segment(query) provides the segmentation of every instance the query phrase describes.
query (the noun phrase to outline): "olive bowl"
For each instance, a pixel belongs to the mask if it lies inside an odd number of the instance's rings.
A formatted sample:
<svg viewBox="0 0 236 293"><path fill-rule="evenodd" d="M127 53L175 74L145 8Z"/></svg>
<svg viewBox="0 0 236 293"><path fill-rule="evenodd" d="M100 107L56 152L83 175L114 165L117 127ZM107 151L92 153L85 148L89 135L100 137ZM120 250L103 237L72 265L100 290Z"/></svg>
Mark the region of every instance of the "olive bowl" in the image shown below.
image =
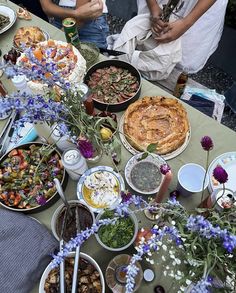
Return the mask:
<svg viewBox="0 0 236 293"><path fill-rule="evenodd" d="M87 254L80 252L80 259L82 259L84 260L93 266L99 274L100 278L101 288L101 293L105 293L105 282L103 273L100 267L94 258L93 258ZM49 263L41 277L39 287L39 293L46 293L45 288L44 290L45 284L45 283L48 279L49 275L52 270L52 263ZM75 252L70 252L68 256L68 258L74 258L75 256ZM59 288L59 269L58 271L58 276L54 278L54 279L58 280L57 284ZM55 280L52 286L56 286ZM59 292L60 292L60 290L56 291Z"/></svg>

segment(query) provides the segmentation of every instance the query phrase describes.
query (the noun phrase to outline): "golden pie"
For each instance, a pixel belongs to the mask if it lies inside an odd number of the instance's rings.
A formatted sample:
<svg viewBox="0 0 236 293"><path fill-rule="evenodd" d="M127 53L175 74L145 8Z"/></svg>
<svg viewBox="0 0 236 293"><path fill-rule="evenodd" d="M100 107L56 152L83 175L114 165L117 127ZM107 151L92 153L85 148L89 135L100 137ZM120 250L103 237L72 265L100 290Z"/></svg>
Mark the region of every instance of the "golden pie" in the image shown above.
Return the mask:
<svg viewBox="0 0 236 293"><path fill-rule="evenodd" d="M40 42L45 41L45 37L43 32L40 28L35 26L30 26L32 27L22 27L18 29L14 37L14 40L13 40L16 47L20 48L23 44L27 47L35 45Z"/></svg>
<svg viewBox="0 0 236 293"><path fill-rule="evenodd" d="M186 111L182 104L176 99L157 96L158 97L145 97L135 102L128 107L124 115L124 123L123 130L127 140L136 149L142 151L146 150L147 146L153 143L157 143L157 153L162 155L170 153L176 150L184 143L189 130L189 123Z"/></svg>

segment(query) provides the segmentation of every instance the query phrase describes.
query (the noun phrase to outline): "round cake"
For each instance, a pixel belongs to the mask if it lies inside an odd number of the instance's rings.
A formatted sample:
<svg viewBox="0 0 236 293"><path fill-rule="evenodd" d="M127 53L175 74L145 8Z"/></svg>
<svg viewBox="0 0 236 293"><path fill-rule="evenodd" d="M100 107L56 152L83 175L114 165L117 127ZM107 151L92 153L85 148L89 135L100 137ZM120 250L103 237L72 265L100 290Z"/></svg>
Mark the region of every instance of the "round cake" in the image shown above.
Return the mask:
<svg viewBox="0 0 236 293"><path fill-rule="evenodd" d="M145 97L135 102L128 107L124 115L124 124L123 128L124 134L129 143L136 149L142 151L146 150L149 144L157 143L156 153L163 155L168 154L174 151L184 144L184 143L189 130L189 123L186 111L182 104L176 99L157 96L158 97Z"/></svg>
<svg viewBox="0 0 236 293"><path fill-rule="evenodd" d="M57 70L63 78L72 84L77 84L82 83L86 70L86 62L78 50L72 45L62 41L50 40L42 42L35 45L33 49L33 53L35 57L39 62L43 63L51 63L56 64ZM48 85L39 80L34 81L29 81L28 85L33 92L39 94L43 94L47 91ZM28 68L37 67L37 65L31 63L25 53L22 53L18 59L17 64ZM48 71L45 75L46 78L50 78L53 73Z"/></svg>

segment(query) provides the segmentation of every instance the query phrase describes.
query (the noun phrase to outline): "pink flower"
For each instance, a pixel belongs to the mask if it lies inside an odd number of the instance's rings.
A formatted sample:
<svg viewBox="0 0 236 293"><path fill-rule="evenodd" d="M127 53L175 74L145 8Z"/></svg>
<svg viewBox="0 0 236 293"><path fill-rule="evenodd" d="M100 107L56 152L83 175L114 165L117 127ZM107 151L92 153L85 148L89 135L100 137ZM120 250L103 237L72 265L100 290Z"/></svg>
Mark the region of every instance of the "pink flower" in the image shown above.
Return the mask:
<svg viewBox="0 0 236 293"><path fill-rule="evenodd" d="M226 182L227 182L228 178L228 175L224 168L220 166L217 166L213 171L213 176L218 182L222 184Z"/></svg>
<svg viewBox="0 0 236 293"><path fill-rule="evenodd" d="M208 151L212 150L214 145L212 140L209 136L206 136L202 137L201 141L201 145L204 150Z"/></svg>

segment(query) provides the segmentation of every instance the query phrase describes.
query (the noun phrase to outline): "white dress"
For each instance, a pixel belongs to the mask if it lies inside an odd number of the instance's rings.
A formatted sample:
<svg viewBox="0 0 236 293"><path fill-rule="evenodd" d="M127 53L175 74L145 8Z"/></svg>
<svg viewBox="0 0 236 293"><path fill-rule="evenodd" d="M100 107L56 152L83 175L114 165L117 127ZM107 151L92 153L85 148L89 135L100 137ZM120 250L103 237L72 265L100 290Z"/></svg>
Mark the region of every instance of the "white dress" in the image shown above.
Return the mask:
<svg viewBox="0 0 236 293"><path fill-rule="evenodd" d="M181 38L182 50L182 60L177 66L182 69L190 73L195 73L202 69L206 63L208 59L213 53L217 49L223 30L225 13L228 1L229 0L217 0L208 10L208 11L198 19L190 29L183 34ZM182 8L177 14L181 17L188 15L188 14L196 4L199 0L185 0ZM146 0L137 0L138 14L148 13L149 11L147 5ZM161 6L167 3L167 0L159 0L158 2Z"/></svg>

